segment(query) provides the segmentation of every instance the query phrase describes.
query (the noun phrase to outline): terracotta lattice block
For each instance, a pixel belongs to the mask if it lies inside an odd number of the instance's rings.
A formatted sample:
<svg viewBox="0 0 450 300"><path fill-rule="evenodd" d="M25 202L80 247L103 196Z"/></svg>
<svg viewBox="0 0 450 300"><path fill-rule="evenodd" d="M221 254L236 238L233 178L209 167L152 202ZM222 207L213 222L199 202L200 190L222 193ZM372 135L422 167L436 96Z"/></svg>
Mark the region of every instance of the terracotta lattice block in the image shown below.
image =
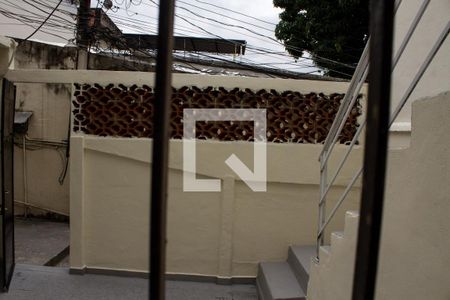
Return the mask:
<svg viewBox="0 0 450 300"><path fill-rule="evenodd" d="M171 138L180 140L183 136L183 109L188 108L265 108L267 113L267 138L268 142L287 143L321 143L325 140L344 95L338 94L325 95L321 93L314 93L304 94L293 91L287 91L281 92L263 89L256 91L238 88L230 89L209 87L203 88L185 86L178 89L174 89L171 100ZM111 84L104 86L96 84L75 84L73 103L74 131L101 136L132 137L146 137L150 139L153 135L154 89L148 86L128 86ZM253 141L253 121L222 121L218 122L196 122L196 138L201 139L211 139L223 141ZM361 112L361 107L358 100L350 113L341 134L339 142L344 143L351 141L359 125L357 119Z"/></svg>

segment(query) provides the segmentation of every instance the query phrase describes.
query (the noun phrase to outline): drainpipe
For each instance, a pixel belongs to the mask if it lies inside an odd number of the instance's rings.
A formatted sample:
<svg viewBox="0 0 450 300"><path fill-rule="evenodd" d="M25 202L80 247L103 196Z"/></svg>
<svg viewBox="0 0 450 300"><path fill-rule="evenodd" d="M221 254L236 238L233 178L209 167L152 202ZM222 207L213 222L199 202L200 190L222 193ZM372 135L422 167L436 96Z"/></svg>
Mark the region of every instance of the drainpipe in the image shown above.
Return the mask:
<svg viewBox="0 0 450 300"><path fill-rule="evenodd" d="M26 149L26 142L25 133L23 136L23 183L24 203L24 215L26 219L28 215L28 204L27 185L27 168Z"/></svg>

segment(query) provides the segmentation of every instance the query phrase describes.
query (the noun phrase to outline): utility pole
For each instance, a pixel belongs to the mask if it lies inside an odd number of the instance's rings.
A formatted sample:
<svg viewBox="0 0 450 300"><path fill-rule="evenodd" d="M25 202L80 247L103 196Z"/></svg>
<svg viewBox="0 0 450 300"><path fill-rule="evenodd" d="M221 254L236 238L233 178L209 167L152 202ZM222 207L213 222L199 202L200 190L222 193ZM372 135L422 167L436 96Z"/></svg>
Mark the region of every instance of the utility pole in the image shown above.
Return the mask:
<svg viewBox="0 0 450 300"><path fill-rule="evenodd" d="M77 69L87 69L88 61L88 48L90 40L90 35L88 23L90 14L91 0L80 0L78 11L77 29L76 38L76 43L79 48L78 52Z"/></svg>

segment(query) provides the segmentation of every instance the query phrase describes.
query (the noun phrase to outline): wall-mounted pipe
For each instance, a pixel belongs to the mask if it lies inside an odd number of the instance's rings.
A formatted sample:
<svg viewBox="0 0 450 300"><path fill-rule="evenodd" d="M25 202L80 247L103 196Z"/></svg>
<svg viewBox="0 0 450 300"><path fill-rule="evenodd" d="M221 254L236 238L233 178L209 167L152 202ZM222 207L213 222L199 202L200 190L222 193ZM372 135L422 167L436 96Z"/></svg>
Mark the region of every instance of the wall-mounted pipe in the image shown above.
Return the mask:
<svg viewBox="0 0 450 300"><path fill-rule="evenodd" d="M27 173L26 146L26 135L23 135L23 179L23 183L24 203L27 204L28 204L27 185ZM29 206L25 205L24 210L24 215L26 219L28 216L28 207Z"/></svg>

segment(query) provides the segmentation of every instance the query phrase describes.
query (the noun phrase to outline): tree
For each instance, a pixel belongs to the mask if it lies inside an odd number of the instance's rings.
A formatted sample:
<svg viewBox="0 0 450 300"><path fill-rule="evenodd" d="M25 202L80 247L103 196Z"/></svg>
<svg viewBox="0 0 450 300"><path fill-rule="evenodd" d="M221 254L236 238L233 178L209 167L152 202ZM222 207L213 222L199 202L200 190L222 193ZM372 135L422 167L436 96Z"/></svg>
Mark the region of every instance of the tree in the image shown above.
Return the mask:
<svg viewBox="0 0 450 300"><path fill-rule="evenodd" d="M305 51L311 54L316 65L325 69L325 75L347 78L352 74L362 52L368 35L369 7L369 0L273 0L274 6L285 10L280 15L280 20L275 30L275 36L284 43L287 51L296 58L304 57Z"/></svg>

